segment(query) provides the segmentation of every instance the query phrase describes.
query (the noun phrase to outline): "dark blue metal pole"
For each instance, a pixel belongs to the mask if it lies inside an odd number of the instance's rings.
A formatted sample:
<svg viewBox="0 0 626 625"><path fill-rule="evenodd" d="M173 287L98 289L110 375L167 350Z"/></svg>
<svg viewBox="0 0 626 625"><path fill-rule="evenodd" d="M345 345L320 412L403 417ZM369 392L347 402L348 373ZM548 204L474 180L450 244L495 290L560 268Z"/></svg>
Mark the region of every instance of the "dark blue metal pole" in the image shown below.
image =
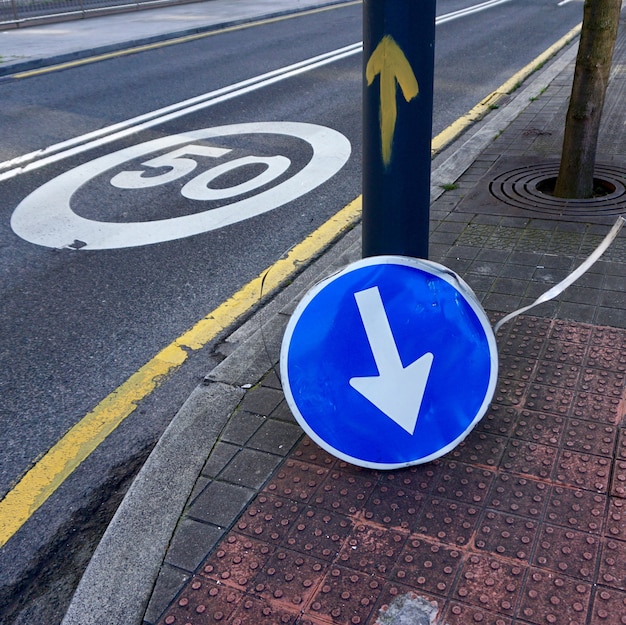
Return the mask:
<svg viewBox="0 0 626 625"><path fill-rule="evenodd" d="M435 0L364 0L364 72L363 177L363 222L362 251L364 257L387 254L428 258L432 119L435 27Z"/></svg>

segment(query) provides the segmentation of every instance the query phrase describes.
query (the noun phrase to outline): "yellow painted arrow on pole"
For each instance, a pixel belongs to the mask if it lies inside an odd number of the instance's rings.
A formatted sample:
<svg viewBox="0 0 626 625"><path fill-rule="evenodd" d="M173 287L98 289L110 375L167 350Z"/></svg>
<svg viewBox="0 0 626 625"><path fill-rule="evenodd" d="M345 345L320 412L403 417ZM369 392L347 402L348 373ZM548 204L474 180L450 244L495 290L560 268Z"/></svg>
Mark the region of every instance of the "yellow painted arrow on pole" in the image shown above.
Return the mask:
<svg viewBox="0 0 626 625"><path fill-rule="evenodd" d="M396 83L400 86L404 97L407 102L413 99L419 92L418 82L411 67L402 50L390 35L385 35L369 58L366 68L366 78L368 86L371 86L376 76L380 74L380 119L382 146L382 158L386 167L390 162L397 115L396 92Z"/></svg>

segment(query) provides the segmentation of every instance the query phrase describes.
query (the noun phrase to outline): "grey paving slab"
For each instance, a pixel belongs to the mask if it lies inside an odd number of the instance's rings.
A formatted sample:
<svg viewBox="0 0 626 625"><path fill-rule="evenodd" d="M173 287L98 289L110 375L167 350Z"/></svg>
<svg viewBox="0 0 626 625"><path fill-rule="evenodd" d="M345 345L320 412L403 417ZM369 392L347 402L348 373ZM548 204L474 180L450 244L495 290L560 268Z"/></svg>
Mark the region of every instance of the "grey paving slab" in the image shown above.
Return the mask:
<svg viewBox="0 0 626 625"><path fill-rule="evenodd" d="M202 470L202 475L208 477L216 477L240 450L240 446L222 441L218 441L212 450Z"/></svg>
<svg viewBox="0 0 626 625"><path fill-rule="evenodd" d="M302 431L299 425L271 419L265 422L249 441L248 445L254 449L265 451L285 456L288 452L302 435Z"/></svg>
<svg viewBox="0 0 626 625"><path fill-rule="evenodd" d="M283 399L283 395L280 390L264 386L259 386L251 390L247 393L240 406L241 410L251 412L263 416L269 416Z"/></svg>
<svg viewBox="0 0 626 625"><path fill-rule="evenodd" d="M193 573L222 536L225 531L217 525L202 522L186 516L181 522L168 549L164 564Z"/></svg>
<svg viewBox="0 0 626 625"><path fill-rule="evenodd" d="M241 486L220 481L212 481L195 500L187 512L186 516L202 523L211 524L220 528L231 525L232 519L237 516L252 497L254 493L252 489Z"/></svg>
<svg viewBox="0 0 626 625"><path fill-rule="evenodd" d="M273 471L282 461L282 455L277 455L253 449L242 449L231 461L220 474L219 478L224 481L231 482L257 490L261 488L266 481L268 477Z"/></svg>
<svg viewBox="0 0 626 625"><path fill-rule="evenodd" d="M159 573L150 602L144 615L144 623L154 623L165 610L184 584L190 579L191 575L190 573L164 563Z"/></svg>
<svg viewBox="0 0 626 625"><path fill-rule="evenodd" d="M265 418L259 415L242 411L237 411L230 419L227 426L221 436L221 442L226 442L241 446L245 445L259 428L265 423Z"/></svg>

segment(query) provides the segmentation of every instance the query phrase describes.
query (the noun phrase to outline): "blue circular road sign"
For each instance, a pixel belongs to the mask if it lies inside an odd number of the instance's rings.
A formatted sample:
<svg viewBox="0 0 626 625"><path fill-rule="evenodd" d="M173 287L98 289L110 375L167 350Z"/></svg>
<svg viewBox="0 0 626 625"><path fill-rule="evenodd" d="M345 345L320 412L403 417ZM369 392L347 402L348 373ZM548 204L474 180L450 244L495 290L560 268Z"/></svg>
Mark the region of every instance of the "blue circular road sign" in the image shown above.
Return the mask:
<svg viewBox="0 0 626 625"><path fill-rule="evenodd" d="M479 302L467 284L453 272L433 262L397 256L379 256L358 261L318 284L307 293L291 317L283 340L280 366L285 397L298 422L312 439L333 455L359 466L388 469L428 462L448 452L463 440L487 410L495 389L497 374L497 348L491 326Z"/></svg>

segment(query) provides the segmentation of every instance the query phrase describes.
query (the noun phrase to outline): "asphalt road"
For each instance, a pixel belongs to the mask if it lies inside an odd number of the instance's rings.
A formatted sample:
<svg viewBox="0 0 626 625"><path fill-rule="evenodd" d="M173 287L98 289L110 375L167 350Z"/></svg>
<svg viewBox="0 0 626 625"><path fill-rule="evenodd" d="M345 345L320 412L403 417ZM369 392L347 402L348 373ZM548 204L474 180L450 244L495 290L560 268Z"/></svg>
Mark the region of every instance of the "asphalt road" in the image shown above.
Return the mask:
<svg viewBox="0 0 626 625"><path fill-rule="evenodd" d="M361 54L351 50L346 56L248 91L238 88L225 101L213 100L200 109L156 119L148 128L131 123L132 132L114 141L95 143L32 171L0 181L0 323L0 425L4 439L0 451L0 498L10 492L27 470L71 428L150 359L358 195L361 187ZM155 111L360 42L362 6L355 5L273 23L252 26L191 42L0 84L1 162L101 129ZM221 356L214 340L192 354L79 466L54 494L0 550L0 605L8 605L2 622L35 622L32 614L47 615L39 622L56 623L95 541L133 475L180 405ZM477 3L466 0L438 0L433 135L441 131L581 21L582 1L558 6L555 0L508 0L465 15L454 13ZM180 235L176 230L185 217L218 211L230 215L252 197L252 216L223 227L196 226ZM337 161L326 177L306 169L329 146ZM293 176L309 191L274 199ZM103 221L119 233L107 238L98 233ZM66 218L78 214L83 230ZM170 138L193 131L197 134L176 141ZM313 129L331 129L319 138ZM266 201L268 212L256 214ZM150 163L159 154L165 161Z"/></svg>

